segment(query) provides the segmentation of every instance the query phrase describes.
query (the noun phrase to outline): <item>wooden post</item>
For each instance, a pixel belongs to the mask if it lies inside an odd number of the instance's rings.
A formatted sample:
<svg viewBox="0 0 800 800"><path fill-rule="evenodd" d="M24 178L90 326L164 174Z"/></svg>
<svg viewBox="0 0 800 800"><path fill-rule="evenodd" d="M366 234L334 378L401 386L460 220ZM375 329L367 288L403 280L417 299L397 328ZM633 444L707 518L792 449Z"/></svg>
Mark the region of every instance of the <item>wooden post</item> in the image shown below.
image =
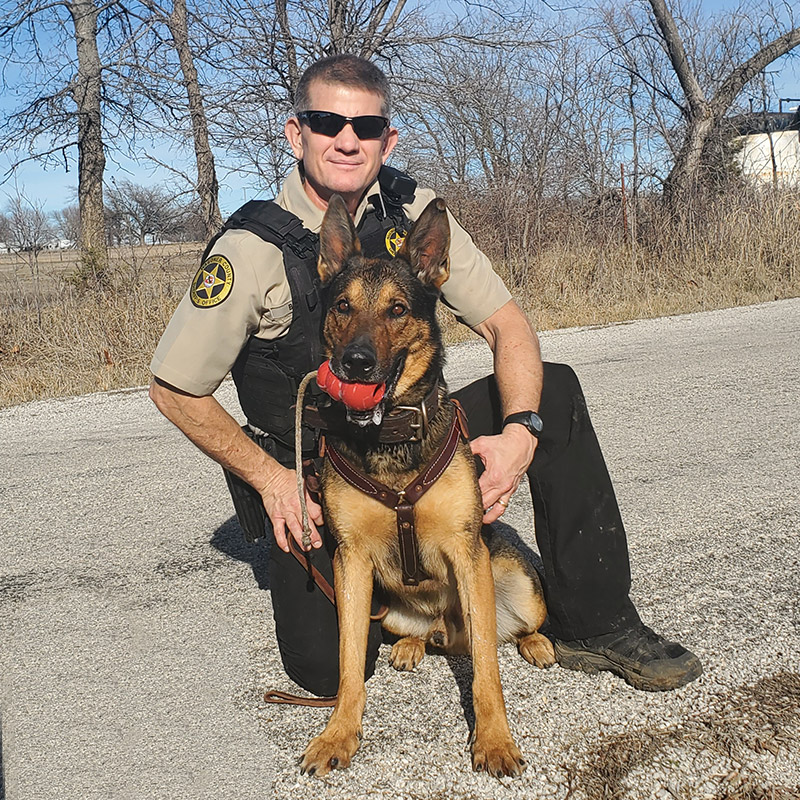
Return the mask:
<svg viewBox="0 0 800 800"><path fill-rule="evenodd" d="M622 162L620 165L621 182L622 206L624 239L627 243L629 239L628 218L627 211L627 198L625 180L624 165Z"/></svg>

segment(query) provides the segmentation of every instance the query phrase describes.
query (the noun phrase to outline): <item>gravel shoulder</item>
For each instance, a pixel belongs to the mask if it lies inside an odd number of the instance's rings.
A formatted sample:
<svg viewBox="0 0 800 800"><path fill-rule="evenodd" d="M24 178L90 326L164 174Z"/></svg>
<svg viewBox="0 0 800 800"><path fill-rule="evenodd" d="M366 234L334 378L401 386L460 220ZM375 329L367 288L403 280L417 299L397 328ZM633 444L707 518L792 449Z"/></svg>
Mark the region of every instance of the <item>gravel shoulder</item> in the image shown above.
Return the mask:
<svg viewBox="0 0 800 800"><path fill-rule="evenodd" d="M157 414L142 389L30 404L0 411L0 744L0 800L127 798L401 798L411 800L494 798L800 798L800 468L800 299L750 307L542 334L543 357L573 365L581 379L628 529L635 601L646 623L693 649L704 661L705 675L682 690L660 694L639 693L611 675L588 676L562 669L534 670L508 645L500 649L501 672L512 730L530 765L522 779L500 781L471 773L467 751L470 665L467 659L427 656L415 672L401 675L388 666L385 647L367 690L364 742L351 768L323 780L299 776L296 760L310 737L323 729L328 711L264 705L264 689L295 689L283 673L274 640L264 547L244 544L219 470ZM486 347L469 343L448 351L448 379L453 389L492 368ZM535 549L529 500L524 488L515 496L506 521L526 544ZM226 382L218 396L235 410L232 386Z"/></svg>

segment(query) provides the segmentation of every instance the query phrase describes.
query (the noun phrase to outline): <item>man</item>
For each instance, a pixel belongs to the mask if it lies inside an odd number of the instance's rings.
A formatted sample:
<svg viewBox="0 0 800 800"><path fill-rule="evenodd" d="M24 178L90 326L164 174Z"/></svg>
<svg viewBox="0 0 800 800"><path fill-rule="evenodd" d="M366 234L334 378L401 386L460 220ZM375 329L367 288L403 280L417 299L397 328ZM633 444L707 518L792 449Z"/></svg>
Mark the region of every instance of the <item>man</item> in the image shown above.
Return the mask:
<svg viewBox="0 0 800 800"><path fill-rule="evenodd" d="M199 272L165 332L153 358L151 396L157 407L203 451L256 490L271 523L275 543L270 554L270 580L278 641L285 669L293 680L318 695L332 695L338 680L336 612L318 590L309 590L306 571L289 555L287 536L302 542L302 520L294 473L289 414L299 377L319 364L317 337L308 334L317 288L302 285L314 260L310 247L332 194L342 196L365 242L367 229L390 250L404 224L388 228L388 218L414 220L434 195L430 190L392 190L378 174L397 143L398 131L389 125L389 86L380 69L355 56L341 55L321 60L307 69L297 89L294 115L286 122L285 133L298 162L276 201L285 216L269 235L244 220L212 241ZM673 689L695 679L703 670L696 656L643 626L629 598L630 577L626 540L616 500L576 377L567 366L541 363L537 336L485 257L451 215L451 276L441 289L444 303L487 342L494 354L494 374L455 393L467 410L473 435L472 449L486 467L480 479L486 524L501 518L526 472L533 495L537 538L545 569L545 590L557 657L563 666L590 672L608 668L640 689ZM310 558L327 577L334 545L323 526L321 507L306 495L312 529ZM252 436L248 437L211 395L229 371L233 373ZM366 673L372 673L380 640L379 625L372 625ZM302 231L287 244L274 230Z"/></svg>

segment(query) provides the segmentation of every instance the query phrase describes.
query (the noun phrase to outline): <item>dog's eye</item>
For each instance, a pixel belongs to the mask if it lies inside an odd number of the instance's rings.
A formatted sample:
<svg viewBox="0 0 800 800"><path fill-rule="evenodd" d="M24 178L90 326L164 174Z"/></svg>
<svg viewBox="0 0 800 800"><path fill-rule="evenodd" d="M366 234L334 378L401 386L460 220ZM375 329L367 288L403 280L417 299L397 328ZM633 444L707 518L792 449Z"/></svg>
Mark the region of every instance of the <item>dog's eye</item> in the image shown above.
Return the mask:
<svg viewBox="0 0 800 800"><path fill-rule="evenodd" d="M336 304L336 308L338 312L342 313L346 313L351 309L347 300L342 298Z"/></svg>
<svg viewBox="0 0 800 800"><path fill-rule="evenodd" d="M407 313L407 308L403 304L398 302L393 305L390 312L393 317L401 317Z"/></svg>

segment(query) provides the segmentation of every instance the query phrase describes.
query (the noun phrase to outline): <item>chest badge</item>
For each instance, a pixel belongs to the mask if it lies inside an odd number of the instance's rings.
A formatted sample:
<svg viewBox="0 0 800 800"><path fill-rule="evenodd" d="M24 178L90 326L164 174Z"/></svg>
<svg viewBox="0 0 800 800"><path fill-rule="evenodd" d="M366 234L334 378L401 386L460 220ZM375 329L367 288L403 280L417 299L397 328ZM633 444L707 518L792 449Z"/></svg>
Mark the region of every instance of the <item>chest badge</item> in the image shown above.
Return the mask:
<svg viewBox="0 0 800 800"><path fill-rule="evenodd" d="M407 232L404 228L399 228L393 227L386 233L385 242L386 249L391 257L395 257L406 238Z"/></svg>
<svg viewBox="0 0 800 800"><path fill-rule="evenodd" d="M232 266L224 256L214 255L204 261L193 279L190 291L190 299L194 306L201 308L209 308L220 304L228 297L233 286L234 276Z"/></svg>

